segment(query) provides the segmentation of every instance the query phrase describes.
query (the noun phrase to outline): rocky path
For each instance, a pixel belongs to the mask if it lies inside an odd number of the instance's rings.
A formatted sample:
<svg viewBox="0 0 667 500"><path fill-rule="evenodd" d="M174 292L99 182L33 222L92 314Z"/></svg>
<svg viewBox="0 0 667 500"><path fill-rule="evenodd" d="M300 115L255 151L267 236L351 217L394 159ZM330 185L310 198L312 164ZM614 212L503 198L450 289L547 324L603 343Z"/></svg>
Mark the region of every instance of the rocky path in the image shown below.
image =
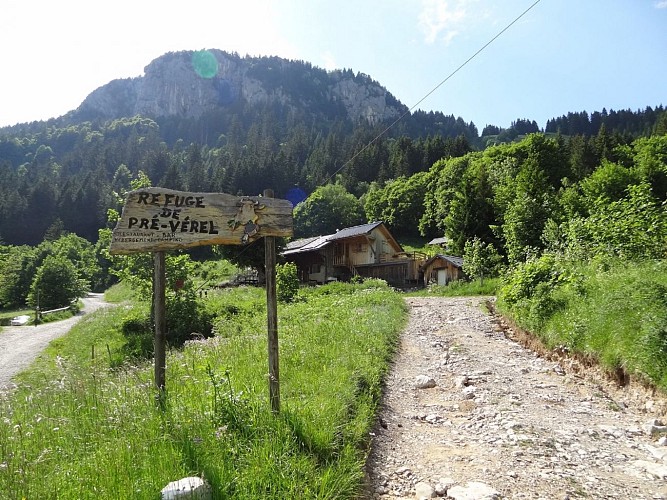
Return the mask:
<svg viewBox="0 0 667 500"><path fill-rule="evenodd" d="M109 305L103 299L103 294L95 294L91 293L81 300L84 305L82 311L77 315L65 320L34 326L27 326L4 327L0 335L0 390L10 385L11 378L17 373L28 366L52 340L61 336L68 332L74 324L80 320L83 314L89 313Z"/></svg>
<svg viewBox="0 0 667 500"><path fill-rule="evenodd" d="M666 409L664 401L639 387L630 386L620 389L594 369L583 368L570 360L548 361L510 339L483 307L484 298L408 298L412 313L387 385L379 424L374 432L368 465L369 499L406 499L445 497L458 500L503 498L524 499L667 499L667 438L661 436L666 429L660 420Z"/></svg>

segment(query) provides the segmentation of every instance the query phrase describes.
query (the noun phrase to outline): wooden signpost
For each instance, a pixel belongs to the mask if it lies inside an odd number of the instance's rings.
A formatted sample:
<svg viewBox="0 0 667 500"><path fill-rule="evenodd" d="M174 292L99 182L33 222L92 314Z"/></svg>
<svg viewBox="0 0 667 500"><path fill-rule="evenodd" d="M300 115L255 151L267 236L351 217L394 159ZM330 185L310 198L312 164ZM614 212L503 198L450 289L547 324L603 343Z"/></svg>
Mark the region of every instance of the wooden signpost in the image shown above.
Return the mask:
<svg viewBox="0 0 667 500"><path fill-rule="evenodd" d="M142 252L156 252L213 244L234 245L246 244L264 236L285 237L292 235L292 203L286 200L263 197L235 196L221 193L189 193L153 187L134 191L128 194L121 217L114 230L110 250L111 254L128 254Z"/></svg>
<svg viewBox="0 0 667 500"><path fill-rule="evenodd" d="M280 407L277 321L275 237L287 237L293 234L292 204L288 200L274 199L272 190L266 190L263 196L237 196L221 193L191 193L155 187L131 191L127 196L121 217L113 231L110 249L110 254L154 253L154 270L153 293L155 320L155 384L162 396L165 388L165 345L166 331L165 296L165 251L205 245L244 245L265 236L265 250L269 359L269 393L272 410L277 413Z"/></svg>

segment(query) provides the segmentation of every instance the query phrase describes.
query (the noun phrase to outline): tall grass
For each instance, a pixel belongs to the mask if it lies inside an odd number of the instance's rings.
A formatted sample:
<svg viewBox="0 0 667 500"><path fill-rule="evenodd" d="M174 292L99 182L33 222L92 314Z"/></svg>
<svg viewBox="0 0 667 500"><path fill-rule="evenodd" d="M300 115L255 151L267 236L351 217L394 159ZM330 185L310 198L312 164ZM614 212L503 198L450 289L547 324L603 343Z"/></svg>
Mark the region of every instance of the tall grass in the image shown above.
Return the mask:
<svg viewBox="0 0 667 500"><path fill-rule="evenodd" d="M167 404L162 410L155 404L151 366L109 368L123 340L117 328L127 310L122 306L96 313L93 319L78 324L69 336L48 350L37 365L20 377L21 388L5 397L0 405L0 490L6 498L154 498L167 482L188 475L203 475L212 483L216 498L356 498L363 476L367 438L380 395L380 386L405 318L405 307L400 296L381 283L372 280L359 285L336 285L305 291L298 302L279 306L281 413L274 417L268 401L266 326L263 290L246 288L210 296L207 307L221 312L216 323L217 336L210 340L188 342L182 350L169 352L167 363ZM92 359L92 344L96 353L107 352Z"/></svg>
<svg viewBox="0 0 667 500"><path fill-rule="evenodd" d="M105 301L112 303L119 303L124 301L135 300L139 300L140 298L136 296L136 292L131 288L129 284L122 282L117 283L112 286L104 293L104 297Z"/></svg>
<svg viewBox="0 0 667 500"><path fill-rule="evenodd" d="M434 285L415 291L407 293L408 296L441 296L445 297L466 296L491 295L495 295L501 283L500 278L486 278L483 283L478 280L468 281L461 280L451 282L447 285Z"/></svg>
<svg viewBox="0 0 667 500"><path fill-rule="evenodd" d="M631 262L615 259L609 261L588 263L556 262L550 267L548 281L537 283L528 296L517 301L507 300L512 283L505 286L499 295L499 306L522 325L537 333L549 347L563 346L576 353L598 361L610 371L622 370L628 374L636 374L667 391L667 261L653 261Z"/></svg>

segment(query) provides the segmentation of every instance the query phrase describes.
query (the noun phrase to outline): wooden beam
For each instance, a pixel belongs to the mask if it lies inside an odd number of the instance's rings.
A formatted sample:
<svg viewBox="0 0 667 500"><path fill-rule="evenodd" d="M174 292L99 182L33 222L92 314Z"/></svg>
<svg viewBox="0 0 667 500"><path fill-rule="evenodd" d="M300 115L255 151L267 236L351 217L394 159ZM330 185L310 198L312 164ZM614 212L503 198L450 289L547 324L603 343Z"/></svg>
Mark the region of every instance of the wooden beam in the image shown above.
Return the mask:
<svg viewBox="0 0 667 500"><path fill-rule="evenodd" d="M269 395L272 412L276 414L280 411L279 357L277 318L276 270L276 254L275 237L266 235L265 240L266 293L267 299L267 321L268 343L269 381ZM264 191L264 198L269 199L273 197L273 191L268 189Z"/></svg>
<svg viewBox="0 0 667 500"><path fill-rule="evenodd" d="M165 384L166 342L166 316L165 289L166 287L165 252L155 252L154 257L153 303L155 328L154 345L155 385L158 390L158 398L162 401L164 396Z"/></svg>

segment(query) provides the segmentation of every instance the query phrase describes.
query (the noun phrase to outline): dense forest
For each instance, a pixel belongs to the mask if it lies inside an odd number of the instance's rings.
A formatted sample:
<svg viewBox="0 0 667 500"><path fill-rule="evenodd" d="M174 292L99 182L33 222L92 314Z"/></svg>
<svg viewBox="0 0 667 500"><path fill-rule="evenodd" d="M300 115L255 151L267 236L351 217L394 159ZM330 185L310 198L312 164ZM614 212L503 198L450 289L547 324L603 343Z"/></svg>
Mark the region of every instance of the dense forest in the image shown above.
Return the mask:
<svg viewBox="0 0 667 500"><path fill-rule="evenodd" d="M454 119L452 136L433 135L415 139L405 136L383 138L357 154L382 131L380 127L356 126L343 122L334 123L325 131L302 122L285 124L271 109L256 110L257 121L244 126L240 120L218 137L214 145L178 140L169 140L174 125L161 125L150 118L136 117L96 124L89 122L61 127L46 123L31 126L32 133L0 132L0 240L7 244L37 244L54 231L69 231L93 241L97 238L97 230L105 225L108 208L119 208L119 195L129 188L129 181L143 171L153 184L176 189L252 194L271 188L281 197L295 185L307 193L338 174L348 189L361 196L371 183L427 170L438 158L461 155L473 149L471 142L457 127ZM426 112L417 122L426 124L435 118ZM346 164L356 154L355 160Z"/></svg>
<svg viewBox="0 0 667 500"><path fill-rule="evenodd" d="M307 194L323 184L335 180L357 197L389 181L428 171L439 159L460 156L494 145L519 140L527 134L539 131L534 121L517 119L508 130L488 125L483 129L487 135L479 137L475 125L441 113L416 111L383 135L387 125L352 124L348 121L318 121L312 117L298 116L277 104L260 107L241 107L239 113L227 115L223 124L210 115L193 121L165 118L158 120L137 116L101 122L68 123L65 118L0 129L0 242L12 245L36 245L46 238L70 232L92 241L97 240L97 231L107 223L107 209L120 209L123 193L130 188L130 181L142 172L155 185L184 190L255 194L271 187L279 197L296 187ZM573 114L549 122L548 129L558 123L557 142L562 163L558 170L570 180L582 178L596 169L601 160L617 161L614 149L631 145L635 138L660 133L665 127L664 110L660 107L636 112L593 113L599 120L587 120L587 113ZM215 132L215 140L197 142L192 139L203 129ZM422 226L426 234L432 234L436 226Z"/></svg>

